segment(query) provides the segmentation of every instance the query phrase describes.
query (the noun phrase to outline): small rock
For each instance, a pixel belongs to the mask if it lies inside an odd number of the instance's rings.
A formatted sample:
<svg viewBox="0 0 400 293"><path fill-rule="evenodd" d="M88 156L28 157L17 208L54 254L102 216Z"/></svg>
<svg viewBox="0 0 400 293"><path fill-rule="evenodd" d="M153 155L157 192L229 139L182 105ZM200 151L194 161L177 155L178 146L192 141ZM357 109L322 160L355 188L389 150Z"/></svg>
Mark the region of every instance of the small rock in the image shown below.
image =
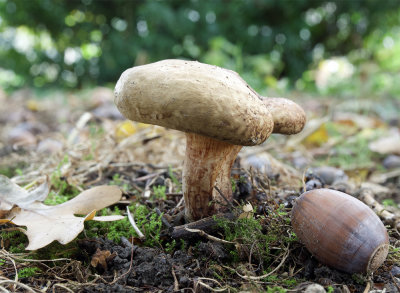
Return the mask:
<svg viewBox="0 0 400 293"><path fill-rule="evenodd" d="M342 293L350 293L350 291L347 285L343 285L342 288Z"/></svg>
<svg viewBox="0 0 400 293"><path fill-rule="evenodd" d="M382 185L371 182L364 182L361 184L361 188L365 189L369 189L374 195L387 195L391 192L389 188Z"/></svg>
<svg viewBox="0 0 400 293"><path fill-rule="evenodd" d="M400 267L396 266L393 266L390 272L394 277L400 276Z"/></svg>
<svg viewBox="0 0 400 293"><path fill-rule="evenodd" d="M115 103L105 103L95 108L92 112L95 117L100 118L105 118L113 120L123 120L124 118L123 116L118 110L114 104Z"/></svg>
<svg viewBox="0 0 400 293"><path fill-rule="evenodd" d="M306 182L306 191L309 191L314 189L318 189L323 187L323 183L322 185L321 181L314 179L312 179Z"/></svg>
<svg viewBox="0 0 400 293"><path fill-rule="evenodd" d="M62 151L63 147L63 145L60 141L49 138L43 140L38 144L37 148L37 152L41 153L54 154L59 152Z"/></svg>
<svg viewBox="0 0 400 293"><path fill-rule="evenodd" d="M382 163L385 168L390 169L399 168L400 166L400 156L396 155L390 155L386 157Z"/></svg>
<svg viewBox="0 0 400 293"><path fill-rule="evenodd" d="M400 132L397 128L393 128L386 136L379 139L370 143L369 147L371 151L376 152L380 154L393 154L400 155Z"/></svg>
<svg viewBox="0 0 400 293"><path fill-rule="evenodd" d="M308 159L300 153L298 152L297 152L293 154L292 163L295 168L301 170L305 168L310 164L310 160Z"/></svg>
<svg viewBox="0 0 400 293"><path fill-rule="evenodd" d="M92 107L95 108L113 101L114 99L114 93L112 89L105 87L96 87L91 94L90 98L90 102Z"/></svg>
<svg viewBox="0 0 400 293"><path fill-rule="evenodd" d="M266 175L272 174L273 170L272 169L270 160L265 156L262 156L262 154L260 155L251 155L246 158L244 158L244 162L241 163L245 166L252 167L256 170L261 173L268 174Z"/></svg>
<svg viewBox="0 0 400 293"><path fill-rule="evenodd" d="M16 128L11 129L8 133L7 138L8 143L14 145L18 146L22 146L35 145L36 143L36 137L29 131L25 129L16 127Z"/></svg>
<svg viewBox="0 0 400 293"><path fill-rule="evenodd" d="M324 293L326 292L323 286L322 286L318 284L310 284L312 285L308 285L305 289L304 292L307 293Z"/></svg>
<svg viewBox="0 0 400 293"><path fill-rule="evenodd" d="M190 279L186 276L182 276L181 278L180 276L179 282L180 286L184 287L188 287L190 284Z"/></svg>
<svg viewBox="0 0 400 293"><path fill-rule="evenodd" d="M337 181L345 181L349 178L348 177L344 172L343 170L336 168L328 166L324 166L320 167L317 167L312 169L313 172L323 180L325 184L330 185Z"/></svg>

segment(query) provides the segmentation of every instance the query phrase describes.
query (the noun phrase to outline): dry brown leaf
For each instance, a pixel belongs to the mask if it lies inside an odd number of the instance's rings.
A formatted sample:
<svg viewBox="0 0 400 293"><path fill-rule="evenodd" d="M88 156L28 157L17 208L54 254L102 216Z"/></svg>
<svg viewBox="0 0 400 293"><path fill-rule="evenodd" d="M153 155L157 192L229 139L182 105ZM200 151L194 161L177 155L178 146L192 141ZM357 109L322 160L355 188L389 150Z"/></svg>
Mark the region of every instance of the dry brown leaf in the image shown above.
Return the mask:
<svg viewBox="0 0 400 293"><path fill-rule="evenodd" d="M100 250L98 247L97 250L95 253L92 257L91 261L91 265L96 268L99 264L106 272L107 268L107 261L109 261L116 257L117 255L114 251L113 255L109 250Z"/></svg>
<svg viewBox="0 0 400 293"><path fill-rule="evenodd" d="M14 183L6 176L0 175L0 215L4 215L4 211L5 212L11 211L12 207L17 205L21 207L29 205L35 201L43 201L47 196L49 192L48 177L45 182L33 190L29 191L21 187Z"/></svg>
<svg viewBox="0 0 400 293"><path fill-rule="evenodd" d="M19 226L26 226L24 232L27 236L29 240L29 244L26 249L33 250L44 247L55 240L59 241L61 244L65 244L73 240L84 228L84 221L90 220L109 221L119 220L125 217L121 216L95 217L96 210L106 207L116 202L120 199L122 194L119 188L115 186L98 186L85 191L69 201L59 205L53 206L48 206L38 201L33 201L34 198L43 200L44 190L49 188L42 185L29 194L17 185L13 184L9 179L1 178L0 188L3 192L0 195L0 202L5 202L5 207L13 207L8 213L4 220L9 221ZM76 214L86 216L77 218Z"/></svg>
<svg viewBox="0 0 400 293"><path fill-rule="evenodd" d="M249 219L253 217L253 205L252 207L251 203L248 203L242 207L243 211L239 216L238 218L241 219L245 218Z"/></svg>

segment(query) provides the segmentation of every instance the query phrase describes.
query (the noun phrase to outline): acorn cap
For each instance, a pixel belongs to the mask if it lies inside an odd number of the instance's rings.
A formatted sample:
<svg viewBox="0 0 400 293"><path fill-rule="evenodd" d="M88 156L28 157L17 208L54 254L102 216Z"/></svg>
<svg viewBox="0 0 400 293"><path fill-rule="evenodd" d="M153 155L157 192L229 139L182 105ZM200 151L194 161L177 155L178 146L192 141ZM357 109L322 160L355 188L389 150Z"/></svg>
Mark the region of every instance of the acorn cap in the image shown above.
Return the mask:
<svg viewBox="0 0 400 293"><path fill-rule="evenodd" d="M235 72L218 67L193 61L175 60L163 60L155 63L134 67L125 71L121 76L115 88L115 103L122 114L128 119L145 123L158 125L186 132L195 133L232 144L249 146L260 144L268 138L274 128L274 122L271 114L258 94Z"/></svg>

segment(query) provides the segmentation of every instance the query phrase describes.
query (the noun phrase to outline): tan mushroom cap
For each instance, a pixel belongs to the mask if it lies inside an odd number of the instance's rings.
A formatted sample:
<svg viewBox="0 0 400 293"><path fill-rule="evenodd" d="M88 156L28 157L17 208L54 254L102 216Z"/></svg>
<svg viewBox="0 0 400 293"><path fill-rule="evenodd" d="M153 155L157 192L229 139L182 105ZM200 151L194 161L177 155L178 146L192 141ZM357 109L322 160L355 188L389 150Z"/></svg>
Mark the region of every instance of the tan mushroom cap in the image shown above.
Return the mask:
<svg viewBox="0 0 400 293"><path fill-rule="evenodd" d="M260 144L267 139L273 130L274 124L271 114L257 93L235 72L218 67L193 61L175 60L163 60L155 63L134 67L125 71L121 76L115 88L115 103L122 114L128 119L140 122L158 125L186 132L196 133L233 144L247 146Z"/></svg>
<svg viewBox="0 0 400 293"><path fill-rule="evenodd" d="M306 121L306 115L303 109L299 105L292 101L288 99L284 98L277 98L263 97L263 101L266 106L270 112L273 118L274 124L273 133L277 133L289 135L298 133L304 128Z"/></svg>

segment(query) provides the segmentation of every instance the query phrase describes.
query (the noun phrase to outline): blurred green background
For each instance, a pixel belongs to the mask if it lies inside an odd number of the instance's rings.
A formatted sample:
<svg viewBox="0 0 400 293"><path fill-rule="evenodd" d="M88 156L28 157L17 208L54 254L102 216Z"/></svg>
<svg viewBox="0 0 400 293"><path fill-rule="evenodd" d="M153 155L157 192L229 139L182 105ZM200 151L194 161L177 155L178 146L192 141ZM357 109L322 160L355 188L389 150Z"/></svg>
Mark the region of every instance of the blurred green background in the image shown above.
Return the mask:
<svg viewBox="0 0 400 293"><path fill-rule="evenodd" d="M217 65L237 71L255 88L262 93L270 91L278 93L290 90L307 91L319 94L333 94L341 96L400 96L400 2L396 0L375 1L371 0L312 1L302 0L244 0L240 1L208 0L135 1L55 0L0 0L0 86L8 91L27 86L41 89L54 88L83 88L101 85L113 86L122 72L129 67L169 58L183 58Z"/></svg>

